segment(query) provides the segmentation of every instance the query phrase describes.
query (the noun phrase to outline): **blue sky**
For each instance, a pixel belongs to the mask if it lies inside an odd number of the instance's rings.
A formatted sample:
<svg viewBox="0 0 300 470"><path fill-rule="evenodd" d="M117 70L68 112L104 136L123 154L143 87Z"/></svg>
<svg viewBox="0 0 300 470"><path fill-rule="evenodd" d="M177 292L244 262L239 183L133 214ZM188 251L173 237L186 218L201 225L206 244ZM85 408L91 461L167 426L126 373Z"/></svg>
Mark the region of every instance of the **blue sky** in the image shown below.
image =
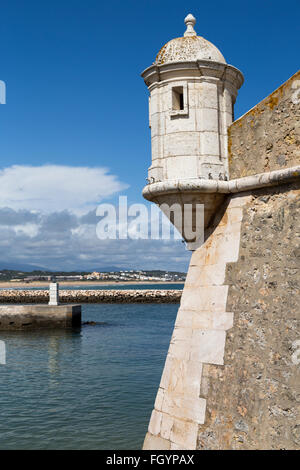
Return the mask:
<svg viewBox="0 0 300 470"><path fill-rule="evenodd" d="M241 70L246 80L240 91L235 108L237 118L279 86L299 69L299 1L219 1L210 2L166 0L112 1L108 2L71 0L19 1L1 1L0 49L1 53L0 79L7 85L7 105L0 105L0 168L6 179L7 191L0 192L0 209L5 207L13 211L27 211L30 220L30 213L40 211L44 218L57 215L62 211L72 215L76 208L72 203L70 194L62 193L53 185L56 201L51 205L41 203L46 194L30 207L15 196L14 189L20 175L10 167L14 165L35 167L35 173L44 183L45 191L51 192L50 181L56 182L51 166L70 167L66 174L66 179L73 179L75 166L109 170L99 183L102 188L102 201L115 201L119 194L127 194L130 202L142 202L141 191L144 185L150 160L150 131L148 127L147 90L139 74L155 60L155 55L164 43L183 34L185 27L183 19L190 11L197 19L196 32L218 46L228 62ZM80 259L78 253L87 242L85 238L73 246L68 229L57 226L60 235L51 239L54 248L46 249L48 235L29 226L23 232L16 215L16 227L6 225L6 218L0 219L0 261L38 264L54 268L91 268L109 264L133 267L186 269L189 256L178 241L165 246L159 242L144 241L140 249L133 247L131 242L118 245L117 253L104 257L106 251L99 241L94 243L94 249ZM84 185L86 193L91 189L86 208L93 209L97 202L94 175L91 181L87 175L74 181L75 189ZM45 181L49 168L49 182ZM153 255L146 257L147 250Z"/></svg>

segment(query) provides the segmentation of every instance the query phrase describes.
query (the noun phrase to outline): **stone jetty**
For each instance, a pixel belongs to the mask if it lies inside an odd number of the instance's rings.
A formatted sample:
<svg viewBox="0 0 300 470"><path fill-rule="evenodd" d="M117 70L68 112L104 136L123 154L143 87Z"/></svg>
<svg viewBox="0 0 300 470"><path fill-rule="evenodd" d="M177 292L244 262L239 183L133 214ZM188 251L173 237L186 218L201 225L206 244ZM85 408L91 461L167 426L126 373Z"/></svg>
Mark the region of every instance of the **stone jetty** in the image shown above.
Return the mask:
<svg viewBox="0 0 300 470"><path fill-rule="evenodd" d="M61 290L59 297L60 303L68 304L73 303L160 303L179 303L182 292L181 290ZM25 304L48 303L49 299L49 290L16 290L8 289L0 291L0 304Z"/></svg>
<svg viewBox="0 0 300 470"><path fill-rule="evenodd" d="M65 328L80 327L81 323L81 305L54 305L34 304L13 305L0 305L0 330L20 330L54 328Z"/></svg>

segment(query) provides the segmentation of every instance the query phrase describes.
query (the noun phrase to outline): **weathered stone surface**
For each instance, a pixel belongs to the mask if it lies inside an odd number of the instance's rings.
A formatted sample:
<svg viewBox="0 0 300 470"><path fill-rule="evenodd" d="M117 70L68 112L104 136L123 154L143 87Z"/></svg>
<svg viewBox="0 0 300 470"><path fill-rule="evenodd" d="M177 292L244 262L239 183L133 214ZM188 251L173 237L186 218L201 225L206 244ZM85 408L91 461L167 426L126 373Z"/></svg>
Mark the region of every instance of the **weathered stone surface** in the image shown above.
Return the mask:
<svg viewBox="0 0 300 470"><path fill-rule="evenodd" d="M229 173L231 179L284 168L292 167L299 164L300 156L300 70L297 73L261 102L232 124L228 129L229 140L228 145Z"/></svg>
<svg viewBox="0 0 300 470"><path fill-rule="evenodd" d="M165 439L161 437L155 436L149 433L147 433L144 441L143 450L149 450L153 449L162 450L169 450L170 448L170 441Z"/></svg>
<svg viewBox="0 0 300 470"><path fill-rule="evenodd" d="M173 424L170 435L171 445L173 443L180 447L181 450L187 449L191 449L191 450L195 449L197 438L198 424L194 422L188 422L187 420L183 420L173 419Z"/></svg>
<svg viewBox="0 0 300 470"><path fill-rule="evenodd" d="M163 408L164 412L171 416L175 418L181 419L185 421L189 421L200 424L204 422L205 416L206 400L202 398L194 397L189 396L191 395L183 395L173 392L166 392L164 398ZM150 424L151 426L151 419Z"/></svg>
<svg viewBox="0 0 300 470"><path fill-rule="evenodd" d="M204 245L193 254L189 274L177 318L155 406L156 410L161 412L160 430L156 427L158 435L169 441L171 447L192 448L194 425L199 426L197 448L202 449L262 449L299 448L299 425L300 379L299 371L300 341L299 333L300 325L298 305L299 273L299 242L300 232L298 215L300 203L299 182L275 188L260 189L241 195L229 196L223 214L219 214ZM174 440L175 419L180 430L187 426L191 434L185 435L178 431L180 437ZM227 251L222 248L226 244L231 231L239 236L233 236L234 243ZM214 247L214 263L210 264L209 251ZM217 298L217 303L210 302L208 298ZM214 308L222 304L223 309ZM201 416L200 403L203 407Z"/></svg>
<svg viewBox="0 0 300 470"><path fill-rule="evenodd" d="M299 285L300 253L299 248L300 226L299 220L300 196L299 185L294 184L286 187L256 191L244 210L241 234L241 241L238 262L227 265L225 284L229 285L227 304L227 310L234 312L234 327L227 332L224 362L225 366L204 365L201 386L200 396L207 399L206 423L199 427L198 449L299 449L300 373L296 341L300 339Z"/></svg>
<svg viewBox="0 0 300 470"><path fill-rule="evenodd" d="M239 70L228 64L214 46L201 37L198 37L194 30L194 36L173 39L162 48L159 54L160 59L144 71L142 75L150 93L149 102L149 123L151 130L152 154L152 163L148 171L148 183L143 192L145 198L159 205L170 204L170 200L175 199L181 206L180 214L188 213L187 205L192 204L192 212L196 213L196 204L204 206L204 226L208 225L213 214L224 199L223 195L203 192L194 193L187 190L182 191L179 189L188 185L193 178L199 181L228 181L227 144L227 128L232 122L234 105L238 91L243 82L243 76ZM198 248L202 242L202 230L191 234L191 230L185 230L189 224L185 224L173 222L174 218L167 215L187 243L190 250ZM178 183L175 192L169 191L167 184L174 181ZM157 190L157 184L162 186L159 194L153 195L152 190Z"/></svg>
<svg viewBox="0 0 300 470"><path fill-rule="evenodd" d="M207 363L214 364L223 364L224 356L224 351L226 335L226 332L221 330L207 330L195 329L193 332L192 344L191 349L191 360L198 361L205 364Z"/></svg>
<svg viewBox="0 0 300 470"><path fill-rule="evenodd" d="M294 182L299 181L300 137L300 72L232 125L233 105L243 78L237 69L214 61L193 60L192 38L185 37L168 43L158 54L159 61L144 71L142 75L150 92L150 124L152 136L152 164L148 171L149 183L143 190L143 197L159 205L190 204L195 216L196 204L204 206L205 238L185 233L182 222L162 209L186 241L188 249L194 250L171 341L144 448L157 450L162 445L172 449L196 449L198 437L198 449L262 449L299 448L299 403L300 399L299 380L300 347L299 318L296 299L299 276L299 193Z"/></svg>
<svg viewBox="0 0 300 470"><path fill-rule="evenodd" d="M171 448L196 449L196 439L199 425L205 422L206 408L206 399L201 394L202 369L205 364L223 364L226 335L226 331L233 326L233 313L226 311L228 288L225 281L225 270L227 261L236 261L238 257L242 216L242 206L251 198L247 195L238 203L239 198L235 197L225 205L225 214L217 219L215 228L207 236L206 242L193 254L189 270L168 353L149 427L149 435L161 437L171 441ZM233 226L235 227L230 243L228 243L230 231ZM152 441L153 446L157 441Z"/></svg>
<svg viewBox="0 0 300 470"><path fill-rule="evenodd" d="M57 306L49 305L0 305L0 330L24 330L40 328L61 328L76 327L81 325L81 305L61 305Z"/></svg>

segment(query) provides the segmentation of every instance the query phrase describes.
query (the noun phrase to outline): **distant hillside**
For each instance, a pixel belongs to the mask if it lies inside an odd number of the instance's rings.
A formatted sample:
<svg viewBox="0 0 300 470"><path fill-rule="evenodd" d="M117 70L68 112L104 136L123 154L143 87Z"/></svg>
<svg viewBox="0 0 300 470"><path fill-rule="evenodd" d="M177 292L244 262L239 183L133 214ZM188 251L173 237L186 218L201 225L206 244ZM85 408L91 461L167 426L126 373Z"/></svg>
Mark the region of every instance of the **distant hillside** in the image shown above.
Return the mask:
<svg viewBox="0 0 300 470"><path fill-rule="evenodd" d="M43 271L47 270L47 272L51 272L52 271L46 268L46 267L35 265L27 264L13 263L9 263L1 262L0 260L0 271L6 270L13 271L31 272L34 271Z"/></svg>

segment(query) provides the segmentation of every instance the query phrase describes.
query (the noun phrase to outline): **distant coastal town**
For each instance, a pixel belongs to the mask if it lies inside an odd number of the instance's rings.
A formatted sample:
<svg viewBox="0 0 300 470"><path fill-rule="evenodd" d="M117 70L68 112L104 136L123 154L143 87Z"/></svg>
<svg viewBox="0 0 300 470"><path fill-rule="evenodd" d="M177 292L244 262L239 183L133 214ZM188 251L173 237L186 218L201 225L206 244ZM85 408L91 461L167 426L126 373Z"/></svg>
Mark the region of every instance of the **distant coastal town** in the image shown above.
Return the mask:
<svg viewBox="0 0 300 470"><path fill-rule="evenodd" d="M54 280L58 282L72 281L73 282L88 282L92 281L103 282L178 282L184 282L186 277L186 273L169 271L153 270L125 270L105 272L106 271L100 272L96 271L90 272L61 272L39 271L25 272L5 269L0 271L0 282L25 283L42 282Z"/></svg>

